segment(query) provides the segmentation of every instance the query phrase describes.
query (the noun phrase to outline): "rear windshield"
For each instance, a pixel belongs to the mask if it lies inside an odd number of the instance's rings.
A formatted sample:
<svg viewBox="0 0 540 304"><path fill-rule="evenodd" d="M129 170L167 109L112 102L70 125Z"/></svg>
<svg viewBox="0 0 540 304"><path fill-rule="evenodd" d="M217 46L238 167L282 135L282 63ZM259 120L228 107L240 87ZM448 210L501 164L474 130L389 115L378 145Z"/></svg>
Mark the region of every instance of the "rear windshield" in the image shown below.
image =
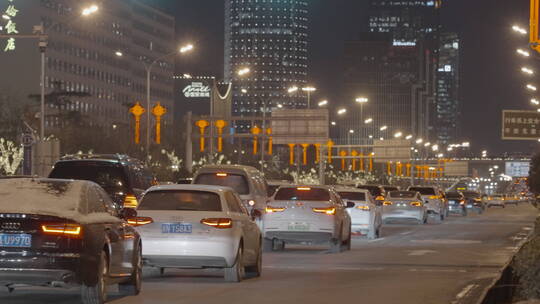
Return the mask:
<svg viewBox="0 0 540 304"><path fill-rule="evenodd" d="M328 190L324 189L316 188L304 188L307 190L302 190L298 188L280 188L276 194L274 200L292 200L315 201L330 201L330 196Z"/></svg>
<svg viewBox="0 0 540 304"><path fill-rule="evenodd" d="M339 192L339 196L340 195L342 199L347 200L362 201L366 201L366 197L365 193L359 192Z"/></svg>
<svg viewBox="0 0 540 304"><path fill-rule="evenodd" d="M502 199L505 197L502 195L496 195L492 196L492 199Z"/></svg>
<svg viewBox="0 0 540 304"><path fill-rule="evenodd" d="M433 188L417 187L413 187L409 188L409 191L414 191L418 192L422 195L436 195L436 194Z"/></svg>
<svg viewBox="0 0 540 304"><path fill-rule="evenodd" d="M279 185L269 185L268 188L268 196L270 197L274 195L276 191L279 187Z"/></svg>
<svg viewBox="0 0 540 304"><path fill-rule="evenodd" d="M230 187L240 194L243 195L249 194L249 186L246 177L242 175L237 174L213 173L205 173L198 175L194 183L195 184L213 185Z"/></svg>
<svg viewBox="0 0 540 304"><path fill-rule="evenodd" d="M357 186L357 188L362 189L369 190L370 192L374 197L382 195L381 189L377 186L359 185L361 186Z"/></svg>
<svg viewBox="0 0 540 304"><path fill-rule="evenodd" d="M394 198L413 198L416 196L416 192L410 191L392 191L389 193L389 197Z"/></svg>
<svg viewBox="0 0 540 304"><path fill-rule="evenodd" d="M83 162L74 162L60 163L56 164L49 176L50 178L84 180L92 181L98 184L109 193L127 192L128 186L128 180L122 167L100 162L85 161Z"/></svg>
<svg viewBox="0 0 540 304"><path fill-rule="evenodd" d="M189 211L222 211L220 197L216 193L200 191L188 191L165 190L161 191L153 191L145 194L137 210L166 210Z"/></svg>
<svg viewBox="0 0 540 304"><path fill-rule="evenodd" d="M454 193L446 193L446 197L449 198L460 198L458 199L462 198L461 194L459 193L458 193L452 192Z"/></svg>
<svg viewBox="0 0 540 304"><path fill-rule="evenodd" d="M397 191L400 190L396 187L392 187L384 186L383 189L388 192L391 191Z"/></svg>
<svg viewBox="0 0 540 304"><path fill-rule="evenodd" d="M476 192L462 192L465 197L468 198L480 198L480 194Z"/></svg>

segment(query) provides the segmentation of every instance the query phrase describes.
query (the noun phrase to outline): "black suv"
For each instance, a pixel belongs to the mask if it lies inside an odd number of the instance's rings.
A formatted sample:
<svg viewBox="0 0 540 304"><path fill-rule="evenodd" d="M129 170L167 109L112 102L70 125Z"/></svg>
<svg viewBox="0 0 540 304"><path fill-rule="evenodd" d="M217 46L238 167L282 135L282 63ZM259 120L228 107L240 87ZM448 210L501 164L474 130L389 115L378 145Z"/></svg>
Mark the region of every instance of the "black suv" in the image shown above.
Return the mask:
<svg viewBox="0 0 540 304"><path fill-rule="evenodd" d="M360 189L364 189L369 191L373 197L375 199L378 201L384 201L386 196L386 192L384 188L382 186L378 185L357 185L356 188Z"/></svg>
<svg viewBox="0 0 540 304"><path fill-rule="evenodd" d="M152 174L144 164L140 160L124 155L116 154L108 155L94 154L82 155L78 154L65 156L55 164L53 169L49 175L49 178L63 179L86 180L92 181L100 185L110 196L119 207L136 208L143 192L153 185L157 184Z"/></svg>

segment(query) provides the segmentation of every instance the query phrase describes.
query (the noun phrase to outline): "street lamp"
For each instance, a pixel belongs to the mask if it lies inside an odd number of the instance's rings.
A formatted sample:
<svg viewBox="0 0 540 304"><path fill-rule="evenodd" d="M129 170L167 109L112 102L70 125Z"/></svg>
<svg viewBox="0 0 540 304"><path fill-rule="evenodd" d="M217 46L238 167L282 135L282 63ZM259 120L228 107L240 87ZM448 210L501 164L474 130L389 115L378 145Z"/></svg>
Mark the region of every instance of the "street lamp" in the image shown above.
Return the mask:
<svg viewBox="0 0 540 304"><path fill-rule="evenodd" d="M245 88L241 89L241 91L244 95L245 94L248 92L247 89L243 89Z"/></svg>
<svg viewBox="0 0 540 304"><path fill-rule="evenodd" d="M404 138L408 140L412 139L413 136L412 135L408 135Z"/></svg>
<svg viewBox="0 0 540 304"><path fill-rule="evenodd" d="M242 68L237 71L237 73L239 76L243 76L249 74L251 70L249 69L251 68L244 67L246 68Z"/></svg>
<svg viewBox="0 0 540 304"><path fill-rule="evenodd" d="M533 75L534 73L535 72L531 69L526 67L522 67L521 70L524 73L529 75Z"/></svg>
<svg viewBox="0 0 540 304"><path fill-rule="evenodd" d="M150 150L149 152L150 146L150 117L151 111L150 107L151 101L150 103L151 97L151 71L154 65L159 61L165 58L179 53L183 54L189 52L194 48L192 44L188 44L183 46L177 51L175 51L157 58L150 63L143 62L145 69L146 69L147 83L146 98L147 96L146 111L147 116L146 137L146 161L149 162Z"/></svg>
<svg viewBox="0 0 540 304"><path fill-rule="evenodd" d="M373 122L373 119L371 118L369 118L364 121L365 124L369 124Z"/></svg>
<svg viewBox="0 0 540 304"><path fill-rule="evenodd" d="M312 87L304 87L303 86L302 91L307 92L308 105L307 107L309 110L310 106L310 103L311 93L316 91L316 88Z"/></svg>
<svg viewBox="0 0 540 304"><path fill-rule="evenodd" d="M343 108L342 108L338 110L337 113L339 115L343 115L347 113L347 109Z"/></svg>
<svg viewBox="0 0 540 304"><path fill-rule="evenodd" d="M96 5L94 4L88 7L83 8L82 13L80 13L84 16L88 16L91 15L95 13L99 10L99 7Z"/></svg>
<svg viewBox="0 0 540 304"><path fill-rule="evenodd" d="M395 138L399 138L402 137L403 133L399 131L395 133L394 136Z"/></svg>
<svg viewBox="0 0 540 304"><path fill-rule="evenodd" d="M355 99L356 102L361 104L366 103L370 100L369 99L365 97L359 97Z"/></svg>
<svg viewBox="0 0 540 304"><path fill-rule="evenodd" d="M529 57L530 55L530 53L529 52L522 49L517 49L516 52L520 55L524 56L525 57Z"/></svg>
<svg viewBox="0 0 540 304"><path fill-rule="evenodd" d="M537 87L533 85L529 84L527 84L526 87L527 89L533 91L537 91Z"/></svg>
<svg viewBox="0 0 540 304"><path fill-rule="evenodd" d="M386 126L382 126L380 129L380 131L384 131L387 130L388 126L384 125Z"/></svg>
<svg viewBox="0 0 540 304"><path fill-rule="evenodd" d="M117 57L122 57L123 56L123 52L119 51L116 51L115 54Z"/></svg>
<svg viewBox="0 0 540 304"><path fill-rule="evenodd" d="M293 93L298 91L300 89L296 86L293 86L288 89L288 93Z"/></svg>
<svg viewBox="0 0 540 304"><path fill-rule="evenodd" d="M423 142L423 140L424 139L420 138L416 140L416 144L422 144Z"/></svg>
<svg viewBox="0 0 540 304"><path fill-rule="evenodd" d="M527 33L527 31L519 26L515 25L513 27L512 25L512 30L522 35L528 34Z"/></svg>
<svg viewBox="0 0 540 304"><path fill-rule="evenodd" d="M331 124L332 126L336 126L338 124L334 121L332 121Z"/></svg>
<svg viewBox="0 0 540 304"><path fill-rule="evenodd" d="M322 100L324 101L320 101L318 104L319 107L323 107L327 105L328 105L328 101L326 100Z"/></svg>
<svg viewBox="0 0 540 304"><path fill-rule="evenodd" d="M536 98L532 98L531 101L532 104L536 105L540 105L540 103Z"/></svg>

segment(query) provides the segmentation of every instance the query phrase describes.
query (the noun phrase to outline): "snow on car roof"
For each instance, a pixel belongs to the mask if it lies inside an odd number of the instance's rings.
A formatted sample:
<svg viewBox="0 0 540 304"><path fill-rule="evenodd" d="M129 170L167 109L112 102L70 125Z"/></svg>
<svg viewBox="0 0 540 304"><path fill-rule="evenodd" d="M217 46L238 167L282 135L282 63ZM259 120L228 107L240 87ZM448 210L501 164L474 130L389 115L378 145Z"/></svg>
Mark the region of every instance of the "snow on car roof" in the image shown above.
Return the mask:
<svg viewBox="0 0 540 304"><path fill-rule="evenodd" d="M87 181L64 180L54 179L40 179L23 178L19 179L8 179L0 180L0 213L14 213L31 214L55 216L74 220L84 223L93 223L107 221L111 221L116 218L105 212L87 214L88 207L84 189L91 183Z"/></svg>

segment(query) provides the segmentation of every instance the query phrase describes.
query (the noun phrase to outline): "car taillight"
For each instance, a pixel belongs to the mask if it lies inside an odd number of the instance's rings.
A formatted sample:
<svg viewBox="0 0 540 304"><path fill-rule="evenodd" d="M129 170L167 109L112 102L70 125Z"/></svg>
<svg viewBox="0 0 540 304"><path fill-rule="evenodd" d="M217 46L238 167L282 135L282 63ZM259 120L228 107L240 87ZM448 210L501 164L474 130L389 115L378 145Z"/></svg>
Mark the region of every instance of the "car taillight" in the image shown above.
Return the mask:
<svg viewBox="0 0 540 304"><path fill-rule="evenodd" d="M232 228L233 224L233 223L232 219L228 218L208 218L200 220L200 223L209 226L219 229L223 229Z"/></svg>
<svg viewBox="0 0 540 304"><path fill-rule="evenodd" d="M81 234L82 228L80 225L76 224L45 224L41 226L43 233L48 234L60 235L73 236L78 236Z"/></svg>
<svg viewBox="0 0 540 304"><path fill-rule="evenodd" d="M421 207L422 205L422 203L418 202L411 202L410 205L414 207Z"/></svg>
<svg viewBox="0 0 540 304"><path fill-rule="evenodd" d="M356 206L356 208L364 211L369 211L370 209L370 207L365 205L359 205L361 206Z"/></svg>
<svg viewBox="0 0 540 304"><path fill-rule="evenodd" d="M150 224L154 222L152 218L150 217L134 217L132 218L128 218L127 220L128 224L135 227Z"/></svg>
<svg viewBox="0 0 540 304"><path fill-rule="evenodd" d="M267 206L265 209L266 213L282 212L287 208L283 207L277 207Z"/></svg>
<svg viewBox="0 0 540 304"><path fill-rule="evenodd" d="M389 201L385 201L383 204L384 206L388 206L393 205L393 203Z"/></svg>
<svg viewBox="0 0 540 304"><path fill-rule="evenodd" d="M138 202L136 196L132 195L133 194L129 194L124 197L123 207L126 208L135 208L138 206Z"/></svg>
<svg viewBox="0 0 540 304"><path fill-rule="evenodd" d="M379 196L376 197L376 200L383 201L385 199L384 196L379 195Z"/></svg>
<svg viewBox="0 0 540 304"><path fill-rule="evenodd" d="M439 199L439 196L435 195L431 195L430 197L429 195L429 199Z"/></svg>
<svg viewBox="0 0 540 304"><path fill-rule="evenodd" d="M336 212L336 208L332 207L328 207L330 208L312 208L313 211L317 213L324 213L328 215L334 215Z"/></svg>
<svg viewBox="0 0 540 304"><path fill-rule="evenodd" d="M460 205L464 205L465 203L464 199L463 201L462 199L460 202Z"/></svg>

